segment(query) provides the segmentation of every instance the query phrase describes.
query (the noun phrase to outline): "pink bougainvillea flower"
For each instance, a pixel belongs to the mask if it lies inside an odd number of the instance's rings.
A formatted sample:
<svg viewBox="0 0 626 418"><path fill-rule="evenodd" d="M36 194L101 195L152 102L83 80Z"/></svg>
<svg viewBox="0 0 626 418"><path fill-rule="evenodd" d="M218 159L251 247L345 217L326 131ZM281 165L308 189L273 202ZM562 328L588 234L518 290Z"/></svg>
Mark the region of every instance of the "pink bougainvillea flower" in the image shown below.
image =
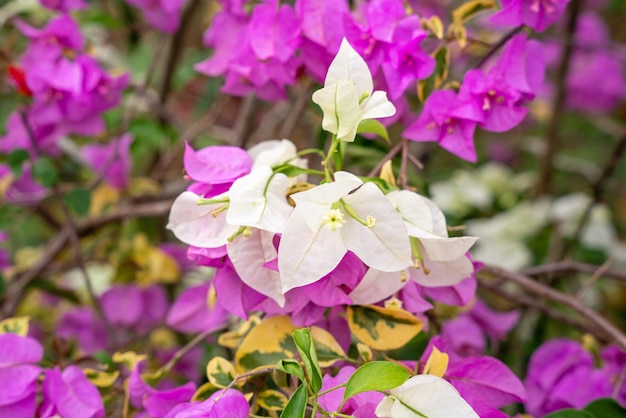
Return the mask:
<svg viewBox="0 0 626 418"><path fill-rule="evenodd" d="M22 33L31 40L26 51L20 59L21 64L26 68L41 62L51 62L70 51L75 52L79 52L83 50L84 46L84 40L79 27L75 20L70 15L62 15L50 20L43 29L34 28L20 20L16 20L15 23Z"/></svg>
<svg viewBox="0 0 626 418"><path fill-rule="evenodd" d="M202 332L218 329L226 324L228 319L228 312L219 304L215 300L215 294L211 282L207 282L201 285L191 287L183 291L176 299L169 311L166 320L167 325L178 331L187 333Z"/></svg>
<svg viewBox="0 0 626 418"><path fill-rule="evenodd" d="M0 416L13 417L34 417L37 405L37 379L41 372L40 367L34 365L43 359L43 348L38 341L30 337L10 333L0 334L0 387L2 387L2 396L0 396Z"/></svg>
<svg viewBox="0 0 626 418"><path fill-rule="evenodd" d="M87 3L83 0L39 0L41 4L50 9L66 13L76 10L84 9L87 7Z"/></svg>
<svg viewBox="0 0 626 418"><path fill-rule="evenodd" d="M194 394L196 387L195 383L189 382L184 385L175 388L163 390L156 389L145 383L141 376L141 368L144 361L139 361L132 371L128 380L128 390L130 401L133 406L141 411L138 415L148 418L160 418L164 417L176 406L184 402L188 402Z"/></svg>
<svg viewBox="0 0 626 418"><path fill-rule="evenodd" d="M97 174L103 177L110 186L116 189L123 189L127 187L131 168L130 144L134 140L130 134L126 134L118 138L113 139L107 144L101 145L93 144L87 145L83 148L81 153Z"/></svg>
<svg viewBox="0 0 626 418"><path fill-rule="evenodd" d="M244 395L239 391L232 389L220 389L203 402L188 402L180 404L173 408L164 418L192 418L196 417L213 418L220 418L224 417L233 418L247 418L250 413L250 406Z"/></svg>
<svg viewBox="0 0 626 418"><path fill-rule="evenodd" d="M570 0L501 0L502 9L491 17L492 22L509 26L519 26L523 24L539 32L543 31L548 27L560 19L563 14L566 7Z"/></svg>
<svg viewBox="0 0 626 418"><path fill-rule="evenodd" d="M196 151L187 143L185 143L184 166L186 174L194 181L211 185L220 185L222 184L230 186L235 180L249 173L252 167L253 161L251 156L244 150L238 147L230 146L214 146L206 147Z"/></svg>
<svg viewBox="0 0 626 418"><path fill-rule="evenodd" d="M182 7L184 3L184 0L125 0L131 5L141 9L147 21L153 26L159 30L166 33L175 33L179 27Z"/></svg>
<svg viewBox="0 0 626 418"><path fill-rule="evenodd" d="M263 60L274 58L281 62L287 62L292 58L300 42L301 29L299 20L294 9L287 4L280 5L277 0L265 0L254 7L251 15L248 32L251 47L258 59Z"/></svg>
<svg viewBox="0 0 626 418"><path fill-rule="evenodd" d="M535 351L531 357L525 382L528 392L528 401L525 405L527 411L535 416L542 416L553 411L564 408L581 408L593 400L599 398L612 396L613 390L613 384L610 379L610 375L599 369L594 368L594 360L592 354L584 349L580 344L574 341L563 339L557 339L546 342ZM580 382L586 382L582 386Z"/></svg>
<svg viewBox="0 0 626 418"><path fill-rule="evenodd" d="M69 366L62 371L57 367L45 371L45 377L43 383L43 403L41 407L41 418L48 418L60 416L68 418L98 418L106 416L102 399L98 390L87 378L82 369L76 366Z"/></svg>
<svg viewBox="0 0 626 418"><path fill-rule="evenodd" d="M455 92L451 90L437 90L430 95L424 104L420 117L404 131L403 136L411 140L420 142L435 141L443 148L465 160L475 162L477 157L474 145L474 133L477 123L483 122L483 116L479 108L473 103L460 103Z"/></svg>
<svg viewBox="0 0 626 418"><path fill-rule="evenodd" d="M3 196L6 202L17 205L30 205L37 204L47 195L48 191L33 179L31 167L31 163L25 163L22 168L22 174L20 178L15 179L9 167L4 164L0 164L0 181L5 181L7 186Z"/></svg>
<svg viewBox="0 0 626 418"><path fill-rule="evenodd" d="M69 310L63 314L57 325L56 331L59 336L70 339L72 338L76 339L81 350L86 354L90 354L94 352L106 349L108 345L107 329L101 319L97 317L93 310L87 307L81 307Z"/></svg>

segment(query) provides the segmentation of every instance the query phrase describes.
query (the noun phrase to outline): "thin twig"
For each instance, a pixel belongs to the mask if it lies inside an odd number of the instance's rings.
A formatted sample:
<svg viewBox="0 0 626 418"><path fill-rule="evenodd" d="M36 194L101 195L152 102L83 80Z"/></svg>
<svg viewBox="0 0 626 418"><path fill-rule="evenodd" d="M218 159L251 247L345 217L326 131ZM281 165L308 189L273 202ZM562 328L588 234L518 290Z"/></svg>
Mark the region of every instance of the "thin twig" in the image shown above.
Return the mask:
<svg viewBox="0 0 626 418"><path fill-rule="evenodd" d="M476 63L473 68L480 68L499 50L513 37L522 31L526 27L523 25L515 28L511 30L507 33L495 44L491 48L481 59L481 60Z"/></svg>
<svg viewBox="0 0 626 418"><path fill-rule="evenodd" d="M163 372L163 375L167 374L177 363L180 359L198 344L203 341L217 330L208 330L210 331L205 331L199 334L190 341L184 346L176 352L172 358L163 366L159 369Z"/></svg>
<svg viewBox="0 0 626 418"><path fill-rule="evenodd" d="M573 42L578 18L581 7L581 0L572 0L569 7L570 12L566 30L565 43L560 59L559 67L555 76L556 84L555 92L552 103L552 114L546 132L546 148L541 163L539 177L536 186L535 195L540 196L550 193L553 170L553 164L559 140L559 129L564 109L567 88L566 87L566 82L569 71L571 58L574 48Z"/></svg>
<svg viewBox="0 0 626 418"><path fill-rule="evenodd" d="M550 275L558 273L569 272L573 271L576 272L589 273L593 274L597 272L598 266L592 264L588 264L577 262L570 260L563 260L565 261L556 262L528 268L522 271L522 273L528 276L545 275ZM602 277L610 278L626 284L626 272L607 269L602 271Z"/></svg>
<svg viewBox="0 0 626 418"><path fill-rule="evenodd" d="M539 311L558 322L562 324L570 326L583 332L595 334L597 330L583 322L574 318L569 315L542 302L536 298L527 296L522 294L517 294L506 290L503 285L503 280L499 280L492 282L484 280L479 280L478 283L481 287L518 305L523 305ZM610 338L604 335L600 339L606 342L610 342Z"/></svg>
<svg viewBox="0 0 626 418"><path fill-rule="evenodd" d="M599 177L594 183L592 187L592 199L585 209L576 229L571 241L565 247L561 255L563 256L567 254L577 242L584 228L587 223L593 209L597 204L603 202L603 197L607 182L610 179L617 167L618 163L626 150L626 135L623 135L610 155L610 158Z"/></svg>
<svg viewBox="0 0 626 418"><path fill-rule="evenodd" d="M577 293L575 297L580 301L584 295L589 288L600 278L605 271L609 268L613 261L612 259L608 259L603 265L599 267L597 271L592 274L592 276L588 279Z"/></svg>
<svg viewBox="0 0 626 418"><path fill-rule="evenodd" d="M370 172L368 175L370 178L379 174L384 164L389 160L395 157L399 153L402 148L402 141L400 141L388 152Z"/></svg>
<svg viewBox="0 0 626 418"><path fill-rule="evenodd" d="M492 266L485 266L481 271L481 275L485 274L502 278L515 283L521 287L537 296L545 298L561 304L573 310L586 320L594 330L594 334L604 336L622 348L626 350L626 336L622 331L596 312L575 298L560 292L521 274L509 272L500 268Z"/></svg>
<svg viewBox="0 0 626 418"><path fill-rule="evenodd" d="M296 100L284 121L279 133L279 138L287 138L293 131L300 118L302 112L308 104L310 100L310 90L311 82L308 78L301 86Z"/></svg>

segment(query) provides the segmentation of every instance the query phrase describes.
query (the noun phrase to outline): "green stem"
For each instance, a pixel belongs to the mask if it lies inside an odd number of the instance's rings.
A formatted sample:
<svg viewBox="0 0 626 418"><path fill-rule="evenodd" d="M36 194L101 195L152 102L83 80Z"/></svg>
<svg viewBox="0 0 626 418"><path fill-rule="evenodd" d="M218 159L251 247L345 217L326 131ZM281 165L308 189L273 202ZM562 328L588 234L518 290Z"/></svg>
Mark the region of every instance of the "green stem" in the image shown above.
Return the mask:
<svg viewBox="0 0 626 418"><path fill-rule="evenodd" d="M340 141L338 140L336 135L333 135L332 141L329 149L323 164L325 172L325 178L327 182L332 182L333 178L331 170L331 162L333 155L337 150Z"/></svg>

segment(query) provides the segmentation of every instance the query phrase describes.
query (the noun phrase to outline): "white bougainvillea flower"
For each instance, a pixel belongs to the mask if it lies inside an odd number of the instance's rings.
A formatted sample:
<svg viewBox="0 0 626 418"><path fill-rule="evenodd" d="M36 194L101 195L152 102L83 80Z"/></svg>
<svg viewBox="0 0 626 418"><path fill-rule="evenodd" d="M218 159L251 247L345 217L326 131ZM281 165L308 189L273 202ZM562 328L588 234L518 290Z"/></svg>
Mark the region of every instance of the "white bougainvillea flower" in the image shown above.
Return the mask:
<svg viewBox="0 0 626 418"><path fill-rule="evenodd" d="M276 233L281 233L293 208L289 205L285 196L289 185L289 180L287 176L281 173L274 173L269 166L256 167L247 175L236 180L229 190L230 203L227 213L226 220L228 224L235 225L253 227Z"/></svg>
<svg viewBox="0 0 626 418"><path fill-rule="evenodd" d="M349 250L356 255L368 266L383 271L400 271L412 264L410 245L404 222L377 186L372 183L364 183L355 175L342 171L335 173L335 181L292 195L297 207L291 214L281 238L278 253L278 263L283 293L293 288L303 286L317 281L334 269Z"/></svg>
<svg viewBox="0 0 626 418"><path fill-rule="evenodd" d="M312 100L321 107L323 114L322 126L327 131L336 135L339 140L350 142L354 141L360 122L367 119L387 117L394 115L396 111L395 107L387 98L387 94L382 91L373 91L373 81L369 68L363 59L344 38L339 49L328 70L324 83L324 87L313 94Z"/></svg>
<svg viewBox="0 0 626 418"><path fill-rule="evenodd" d="M409 274L412 279L425 286L433 287L454 285L463 279L470 276L474 270L473 265L466 254L478 238L469 236L449 238L444 214L432 201L411 191L404 190L390 192L387 197L398 212L402 216L410 236L418 239L419 243L413 252L418 252L421 269L409 269Z"/></svg>
<svg viewBox="0 0 626 418"><path fill-rule="evenodd" d="M384 398L378 405L375 411L376 416L380 418L479 418L479 416L452 385L442 378L432 375L425 374L412 377L400 386L390 390L390 395Z"/></svg>
<svg viewBox="0 0 626 418"><path fill-rule="evenodd" d="M171 230L178 239L187 244L204 248L216 248L225 245L229 237L236 233L238 226L230 225L226 222L226 216L223 212L228 199L226 193L212 198L216 203L199 205L198 203L202 200L201 196L189 191L185 191L175 200L170 211L169 221L166 228Z"/></svg>
<svg viewBox="0 0 626 418"><path fill-rule="evenodd" d="M297 148L290 140L286 139L279 140L277 139L273 139L260 142L251 147L248 151L249 155L253 158L253 168L264 166L273 167L282 164L289 163L292 165L303 168L307 166L307 160L297 157Z"/></svg>

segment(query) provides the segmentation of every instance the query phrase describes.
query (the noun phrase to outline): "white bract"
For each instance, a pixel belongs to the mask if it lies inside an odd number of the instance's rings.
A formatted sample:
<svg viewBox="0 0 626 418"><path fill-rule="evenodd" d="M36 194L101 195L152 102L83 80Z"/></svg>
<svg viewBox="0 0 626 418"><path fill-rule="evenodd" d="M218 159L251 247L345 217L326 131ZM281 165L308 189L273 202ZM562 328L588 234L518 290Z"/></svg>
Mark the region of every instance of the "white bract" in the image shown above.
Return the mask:
<svg viewBox="0 0 626 418"><path fill-rule="evenodd" d="M390 394L379 403L375 411L376 416L380 418L479 418L479 416L452 385L445 380L437 376L424 374L411 377L405 383L398 387L390 390Z"/></svg>
<svg viewBox="0 0 626 418"><path fill-rule="evenodd" d="M377 186L372 183L364 183L357 177L352 174L342 171L335 173L335 181L292 195L296 207L289 218L281 239L278 252L278 264L283 292L315 282L333 270L339 263L347 251L351 251L370 267L383 271L399 271L412 264L410 246L404 222Z"/></svg>
<svg viewBox="0 0 626 418"><path fill-rule="evenodd" d="M387 117L394 115L396 110L393 104L388 100L385 91L373 91L373 82L371 74L367 65L363 59L344 38L339 49L328 70L324 83L324 87L313 94L312 100L321 107L323 114L322 128L336 135L339 140L350 142L354 141L360 121L368 119Z"/></svg>

